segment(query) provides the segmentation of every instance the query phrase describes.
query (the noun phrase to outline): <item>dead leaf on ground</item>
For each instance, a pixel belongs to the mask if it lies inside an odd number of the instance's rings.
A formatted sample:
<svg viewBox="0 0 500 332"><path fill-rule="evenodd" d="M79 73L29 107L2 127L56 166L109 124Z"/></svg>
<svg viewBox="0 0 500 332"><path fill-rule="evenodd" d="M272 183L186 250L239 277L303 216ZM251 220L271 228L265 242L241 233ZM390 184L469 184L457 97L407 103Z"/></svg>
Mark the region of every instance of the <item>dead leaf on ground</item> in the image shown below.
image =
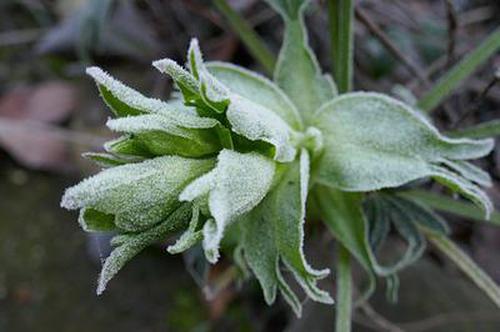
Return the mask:
<svg viewBox="0 0 500 332"><path fill-rule="evenodd" d="M0 98L0 146L8 152L16 161L28 168L57 171L67 171L71 169L68 142L59 128L55 124L67 119L78 103L78 97L76 88L68 83L57 81L43 83L33 87L20 87L12 89Z"/></svg>

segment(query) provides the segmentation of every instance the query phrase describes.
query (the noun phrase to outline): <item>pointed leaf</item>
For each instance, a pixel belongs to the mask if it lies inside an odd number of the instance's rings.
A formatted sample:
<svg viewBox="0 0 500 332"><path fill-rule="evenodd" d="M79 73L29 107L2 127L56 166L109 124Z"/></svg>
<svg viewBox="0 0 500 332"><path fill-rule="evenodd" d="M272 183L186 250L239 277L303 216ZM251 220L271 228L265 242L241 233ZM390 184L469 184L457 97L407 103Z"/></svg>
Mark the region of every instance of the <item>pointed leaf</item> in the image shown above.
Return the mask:
<svg viewBox="0 0 500 332"><path fill-rule="evenodd" d="M203 57L197 39L192 38L188 52L188 62L191 73L199 82L201 98L206 105L216 113L223 113L229 104L229 91L227 87L216 79L207 69L203 61Z"/></svg>
<svg viewBox="0 0 500 332"><path fill-rule="evenodd" d="M98 282L97 294L99 295L103 293L108 283L123 267L126 263L148 246L163 239L168 235L178 231L186 226L189 221L189 216L191 212L191 208L190 204L183 204L172 212L164 221L152 228L141 233L120 236L119 246L113 250L104 263Z"/></svg>
<svg viewBox="0 0 500 332"><path fill-rule="evenodd" d="M423 116L406 105L392 98L374 93L350 93L337 98L319 110L315 124L323 133L325 138L325 151L319 166L318 181L333 187L349 191L370 191L390 187L396 187L417 179L431 176L442 180L446 184L482 205L488 214L489 204L484 193L461 175L447 170L442 166L443 160L465 160L481 157L489 153L494 145L492 140L453 139L442 136ZM375 123L377 126L365 125Z"/></svg>
<svg viewBox="0 0 500 332"><path fill-rule="evenodd" d="M270 110L287 122L289 126L296 130L300 130L303 126L302 121L297 109L285 93L275 84L267 78L247 69L229 63L219 62L211 62L207 64L207 68L218 80L229 88L231 92L245 98Z"/></svg>
<svg viewBox="0 0 500 332"><path fill-rule="evenodd" d="M137 158L139 159L145 157L152 157L154 156L140 141L136 139L131 135L125 135L116 139L109 141L104 144L104 150L114 155L118 155L120 157Z"/></svg>
<svg viewBox="0 0 500 332"><path fill-rule="evenodd" d="M202 239L202 232L198 228L200 216L199 206L197 204L193 204L193 210L190 222L188 228L174 244L169 246L166 250L171 254L175 254L183 252L187 250L192 247Z"/></svg>
<svg viewBox="0 0 500 332"><path fill-rule="evenodd" d="M281 260L291 270L295 278L311 299L325 303L332 303L333 301L329 294L319 289L316 284L318 279L325 277L330 270L313 270L305 260L303 249L305 204L308 189L309 159L307 152L303 149L300 160L286 166L282 166L279 182L263 201L250 212L243 216L239 222L241 226L243 235L243 250L251 268L262 286L267 303L271 304L274 300L278 288L298 315L301 311L301 306L297 304L296 296L278 273L276 266Z"/></svg>
<svg viewBox="0 0 500 332"><path fill-rule="evenodd" d="M491 187L492 183L491 178L489 174L478 167L468 162L462 161L452 161L446 159L442 161L444 165L448 167L452 170L458 173L463 177L468 180L473 182L481 186L487 187Z"/></svg>
<svg viewBox="0 0 500 332"><path fill-rule="evenodd" d="M313 112L317 110L320 106L334 98L337 94L337 90L331 78L322 74L317 60L313 52L308 44L308 38L304 20L304 11L309 1L303 0L265 0L281 14L285 22L285 27L283 44L277 62L274 75L274 80L292 100L305 120L310 121L313 116Z"/></svg>
<svg viewBox="0 0 500 332"><path fill-rule="evenodd" d="M181 201L191 200L208 194L208 201L210 212L214 219L206 222L203 231L203 244L208 260L213 263L217 262L219 255L219 248L226 226L236 218L256 206L266 195L272 183L276 166L273 161L255 153L248 153L244 154L229 150L222 150L219 155L217 165L211 172L189 184L179 196Z"/></svg>
<svg viewBox="0 0 500 332"><path fill-rule="evenodd" d="M92 177L85 179L79 184L66 190L60 205L68 209L76 209L90 207L105 213L115 215L115 223L119 228L129 231L138 231L146 229L162 221L179 206L178 195L188 183L213 167L213 160L204 160L190 159L174 156L166 156L147 160L141 163L129 164L107 169Z"/></svg>
<svg viewBox="0 0 500 332"><path fill-rule="evenodd" d="M252 271L261 285L265 300L268 305L274 303L278 286L278 278L276 274L276 267L279 263L279 255L274 236L274 227L265 212L266 210L260 207L254 209L239 220L242 231L242 243L244 255Z"/></svg>
<svg viewBox="0 0 500 332"><path fill-rule="evenodd" d="M155 156L173 154L188 157L199 157L211 154L217 151L221 148L215 131L210 129L186 128L180 127L174 124L167 118L159 114L148 114L134 117L130 117L108 120L107 125L111 130L132 134L134 134L134 138L143 149Z"/></svg>
<svg viewBox="0 0 500 332"><path fill-rule="evenodd" d="M303 250L305 213L305 208L308 190L309 180L309 156L306 150L302 150L299 162L294 163L285 174L281 180L280 184L271 192L269 198L274 205L274 222L277 245L282 259L292 271L297 280L308 294L313 300L325 303L334 303L329 294L317 288L316 284L317 280L326 277L329 273L329 269L319 270L315 270L306 262Z"/></svg>
<svg viewBox="0 0 500 332"><path fill-rule="evenodd" d="M94 78L101 91L104 100L115 114L119 117L132 116L150 113L160 113L171 120L173 123L186 128L207 128L215 126L218 122L213 119L200 117L195 114L178 111L168 104L160 100L146 97L135 90L125 85L119 81L113 78L103 70L97 67L87 68L87 73Z"/></svg>
<svg viewBox="0 0 500 332"><path fill-rule="evenodd" d="M161 59L163 60L154 61L153 66L157 68L161 72L170 75L177 85L181 91L187 104L195 104L199 93L199 85L195 78L187 71L179 65L174 61L170 59Z"/></svg>
<svg viewBox="0 0 500 332"><path fill-rule="evenodd" d="M86 153L82 153L82 157L91 160L100 166L104 168L107 168L122 165L132 161L134 160L131 160L123 159L114 155L106 153L95 153L90 152Z"/></svg>
<svg viewBox="0 0 500 332"><path fill-rule="evenodd" d="M292 143L292 135L294 134L289 126L278 116L264 107L252 102L251 100L235 95L233 95L227 111L227 118L232 127L232 131L254 141L260 140L272 144L275 148L275 152L274 159L281 162L288 162L294 160L297 152Z"/></svg>

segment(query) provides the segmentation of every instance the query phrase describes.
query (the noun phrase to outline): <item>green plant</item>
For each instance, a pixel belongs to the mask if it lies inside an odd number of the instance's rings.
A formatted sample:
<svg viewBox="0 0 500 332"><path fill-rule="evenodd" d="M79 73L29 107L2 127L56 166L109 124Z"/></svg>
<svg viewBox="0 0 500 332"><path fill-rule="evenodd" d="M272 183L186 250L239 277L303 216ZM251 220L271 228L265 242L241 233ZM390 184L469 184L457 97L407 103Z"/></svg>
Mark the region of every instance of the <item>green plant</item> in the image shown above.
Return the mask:
<svg viewBox="0 0 500 332"><path fill-rule="evenodd" d="M334 303L332 296L318 287L317 282L329 274L329 269L314 269L307 263L303 250L307 200L317 208L322 219L338 242L338 264L337 331L350 330L351 304L365 301L373 289L376 277L387 279L391 297L396 298L399 271L417 260L424 252L427 238L451 258L499 304L498 288L482 273L470 272L478 268L447 240L448 226L417 192L410 192L400 187L416 180L431 178L473 202L487 219L493 213L493 204L481 188L492 185L489 175L468 161L488 155L493 147L493 139L450 138L442 135L418 109L385 95L366 92L349 92L352 84L352 1L331 1L330 9L335 70L340 96L333 78L321 72L318 62L308 44L304 18L307 0L266 0L281 15L285 23L284 42L275 65L273 81L232 64L217 62L204 62L197 40L193 39L187 54L187 70L168 58L154 62L154 67L173 78L179 91L167 102L146 97L124 85L95 66L86 70L95 80L103 98L117 118L107 121L107 127L124 135L106 144L104 153L87 153L87 157L103 166L103 171L68 189L62 200L62 207L80 210L79 222L85 231L113 231L117 233L111 243L116 247L105 262L99 279L98 294L102 293L110 279L133 257L147 246L180 231L178 241L166 249L172 254L182 252L201 243L208 261L216 264L222 251L229 256L235 252L234 262L243 271L250 270L260 283L267 303L272 304L279 292L299 317L302 303L283 276L284 271L290 272L309 298L317 302ZM391 224L408 244L407 250L391 264L383 265L377 258L377 248L386 240ZM352 300L351 262L354 258L365 269L371 282L369 289L357 302ZM449 91L438 86L438 91L430 92L425 105L436 105ZM242 24L224 1L216 1L230 16L233 24ZM259 43L253 36L245 39L250 47ZM275 62L264 56L266 69ZM467 61L467 71L480 64ZM246 26L238 31L244 34L250 33Z"/></svg>

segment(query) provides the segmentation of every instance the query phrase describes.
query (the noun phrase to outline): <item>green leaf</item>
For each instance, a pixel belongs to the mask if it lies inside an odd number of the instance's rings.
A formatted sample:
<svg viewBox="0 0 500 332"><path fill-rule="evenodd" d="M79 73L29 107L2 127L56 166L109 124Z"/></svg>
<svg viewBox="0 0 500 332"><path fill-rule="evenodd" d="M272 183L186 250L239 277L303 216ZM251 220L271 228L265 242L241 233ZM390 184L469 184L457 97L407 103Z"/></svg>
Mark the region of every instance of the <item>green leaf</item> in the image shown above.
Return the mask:
<svg viewBox="0 0 500 332"><path fill-rule="evenodd" d="M104 150L114 155L118 155L119 158L124 157L136 157L140 158L145 157L152 157L154 156L140 141L136 139L131 135L125 135L116 139L109 141L104 144Z"/></svg>
<svg viewBox="0 0 500 332"><path fill-rule="evenodd" d="M486 219L488 219L494 209L493 204L485 192L481 190L478 186L470 182L466 179L456 175L455 173L451 172L444 168L435 168L434 178L435 180L451 189L453 191L459 193L473 202L484 210Z"/></svg>
<svg viewBox="0 0 500 332"><path fill-rule="evenodd" d="M212 154L221 149L215 130L200 128L184 128L171 123L169 119L159 114L148 114L139 116L114 119L108 120L106 125L113 131L128 133L133 135L134 139L142 148L154 156L168 155L173 154L188 157L199 157Z"/></svg>
<svg viewBox="0 0 500 332"><path fill-rule="evenodd" d="M199 85L197 81L192 74L187 71L179 65L174 61L168 58L166 59L158 60L153 62L153 66L157 68L160 72L165 73L172 77L178 86L182 93L187 103L192 104L196 102L195 97L199 91Z"/></svg>
<svg viewBox="0 0 500 332"><path fill-rule="evenodd" d="M486 187L492 187L492 182L491 178L489 174L478 167L468 162L462 161L454 161L443 159L443 164L459 174L466 179L477 184L478 185Z"/></svg>
<svg viewBox="0 0 500 332"><path fill-rule="evenodd" d="M192 201L197 198L207 196L210 212L214 219L208 220L203 227L203 245L207 258L211 263L215 263L219 256L219 248L226 226L233 222L235 218L249 211L262 200L269 190L272 183L275 171L275 163L271 160L256 153L248 153L244 154L229 150L222 150L219 155L217 165L213 170L189 184L182 192L178 198L182 201Z"/></svg>
<svg viewBox="0 0 500 332"><path fill-rule="evenodd" d="M401 203L401 200L388 195L376 195L371 196L365 204L368 205L368 212L372 211L376 213L366 214L370 224L375 224L382 222L393 224L395 228L405 241L407 243L407 247L404 253L389 264L381 264L374 253L375 249L374 247L369 248L368 250L373 268L378 275L386 277L393 275L399 271L410 265L420 258L424 251L426 246L425 240L423 236L416 227L416 219L420 219L420 214L413 215L414 208L408 209L408 204ZM385 236L379 241L384 241L387 234L382 234ZM375 205L371 209L370 205ZM369 235L371 240L373 235Z"/></svg>
<svg viewBox="0 0 500 332"><path fill-rule="evenodd" d="M188 159L175 156L166 156L147 160L141 163L129 164L107 169L94 176L86 179L77 185L67 189L60 205L68 209L92 208L107 214L115 214L115 223L118 228L129 231L140 231L152 227L163 220L180 205L177 198L179 194L187 184L197 177L206 172L215 164L213 160Z"/></svg>
<svg viewBox="0 0 500 332"><path fill-rule="evenodd" d="M341 331L346 332L351 331L352 303L352 287L351 264L349 251L347 250L339 244L337 251L337 282L336 288L337 290L337 302L335 331Z"/></svg>
<svg viewBox="0 0 500 332"><path fill-rule="evenodd" d="M267 0L265 1L281 14L285 23L284 39L275 69L274 80L290 98L294 102L304 119L308 122L313 118L313 112L326 102L334 98L337 94L336 87L331 77L322 74L319 64L313 52L308 44L308 40L307 33L304 21L304 11L309 1L303 0Z"/></svg>
<svg viewBox="0 0 500 332"><path fill-rule="evenodd" d="M375 259L372 263L374 266L377 273L383 276L390 276L412 264L420 258L425 250L426 246L425 239L414 224L413 216L407 211L396 205L391 212L392 212L391 220L396 229L406 242L407 242L408 246L405 252L395 263L388 266L384 266L375 263ZM373 254L373 260L375 257Z"/></svg>
<svg viewBox="0 0 500 332"><path fill-rule="evenodd" d="M261 285L266 303L270 305L275 301L277 289L279 284L276 273L279 268L279 255L277 246L275 241L274 226L268 215L265 206L268 203L264 202L256 208L255 208L239 220L242 231L242 244L244 256L250 268L253 272Z"/></svg>
<svg viewBox="0 0 500 332"><path fill-rule="evenodd" d="M202 238L202 232L198 228L200 216L200 210L199 205L195 203L193 206L193 210L190 222L188 228L178 239L175 244L168 246L167 251L171 254L175 254L183 252L189 249L198 243Z"/></svg>
<svg viewBox="0 0 500 332"><path fill-rule="evenodd" d="M303 250L304 232L304 227L307 195L309 187L309 166L310 162L308 153L304 148L301 152L299 163L292 164L281 180L280 184L271 192L269 198L273 204L274 212L275 235L279 251L284 262L293 273L299 283L313 300L325 303L333 303L333 301L327 293L318 289L316 285L317 280L325 277L329 274L329 269L317 270L311 268L305 259Z"/></svg>
<svg viewBox="0 0 500 332"><path fill-rule="evenodd" d="M369 197L363 202L363 207L369 226L369 233L368 231L370 245L373 251L375 251L384 243L386 239L389 234L391 226L389 215L386 211L386 207L380 199L379 197ZM376 195L375 193L371 195Z"/></svg>
<svg viewBox="0 0 500 332"><path fill-rule="evenodd" d="M172 124L188 128L208 128L216 125L218 121L208 118L202 118L194 113L190 113L178 111L168 104L160 100L146 97L138 92L127 86L115 79L98 67L87 68L87 74L93 77L102 93L103 99L115 114L119 117L133 116L150 113L159 113L170 120Z"/></svg>
<svg viewBox="0 0 500 332"><path fill-rule="evenodd" d="M251 211L240 218L239 223L242 229L243 238L242 243L244 252L247 262L261 284L267 304L274 303L277 289L279 289L287 301L299 316L302 309L296 296L290 289L279 274L279 263L283 262L293 274L295 278L310 298L316 301L327 303L333 302L328 293L319 289L316 284L318 279L323 278L329 273L328 269L318 270L311 268L305 259L303 249L305 206L308 188L309 166L309 159L307 151L303 150L300 159L288 165L281 165L279 181L273 189L260 204Z"/></svg>
<svg viewBox="0 0 500 332"><path fill-rule="evenodd" d="M490 210L490 203L486 196L474 184L458 173L453 172L442 165L444 159L452 161L471 159L481 157L489 153L494 145L492 140L453 139L442 136L423 116L406 105L392 98L377 93L348 93L323 106L316 114L315 125L323 132L325 141L325 152L319 164L317 179L318 182L346 191L369 191L392 187L396 187L417 179L427 177L435 177L484 207L487 215Z"/></svg>
<svg viewBox="0 0 500 332"><path fill-rule="evenodd" d="M490 222L496 225L500 225L500 213L496 212L492 212L490 219L486 221L481 210L472 204L454 199L438 194L421 190L414 190L410 191L403 191L398 194L409 199L415 200L432 208L440 211L454 214L477 221L483 222Z"/></svg>
<svg viewBox="0 0 500 332"><path fill-rule="evenodd" d="M223 113L226 109L229 103L228 88L218 81L207 69L203 61L203 58L197 38L192 38L188 52L189 68L193 76L199 81L200 87L200 93L202 101L213 111L216 113Z"/></svg>
<svg viewBox="0 0 500 332"><path fill-rule="evenodd" d="M105 261L98 281L97 294L99 295L103 293L108 283L123 267L126 263L148 246L152 244L165 239L167 235L172 234L187 226L189 220L189 216L191 212L191 204L182 204L176 209L160 223L154 227L143 232L135 234L119 235L119 241L113 241L115 245L120 245L112 251L110 255Z"/></svg>
<svg viewBox="0 0 500 332"><path fill-rule="evenodd" d="M480 289L484 291L487 296L500 308L500 288L477 264L446 236L432 235L428 236L430 242L434 244L438 249L455 263Z"/></svg>
<svg viewBox="0 0 500 332"><path fill-rule="evenodd" d="M388 196L391 201L399 206L401 210L406 211L407 215L415 225L423 228L429 232L440 235L447 235L451 232L445 220L435 213L425 205L418 202L397 194Z"/></svg>
<svg viewBox="0 0 500 332"><path fill-rule="evenodd" d="M363 196L358 193L343 192L324 186L316 185L313 191L313 197L321 214L323 221L334 236L351 254L367 272L369 285L357 301L359 303L364 301L369 298L375 289L375 277L372 265L372 259L368 236L368 225L366 219L363 214L362 205Z"/></svg>
<svg viewBox="0 0 500 332"><path fill-rule="evenodd" d="M367 271L372 271L371 265L369 249L367 245L367 227L361 206L362 200L362 194L343 192L322 186L317 186L314 192L316 201L322 214L323 220L335 237L342 245L348 249L352 256L354 256Z"/></svg>
<svg viewBox="0 0 500 332"><path fill-rule="evenodd" d="M115 220L115 216L111 214L107 214L91 208L85 208L80 211L79 218L79 223L83 230L87 232L107 232L112 231L116 229L114 221Z"/></svg>
<svg viewBox="0 0 500 332"><path fill-rule="evenodd" d="M272 144L275 148L274 159L281 162L289 162L294 160L297 152L292 143L293 131L280 117L266 108L247 99L236 95L233 95L227 111L227 118L231 126L232 131L245 137L252 141L263 141Z"/></svg>
<svg viewBox="0 0 500 332"><path fill-rule="evenodd" d="M447 73L441 78L437 84L421 98L418 104L418 107L428 112L432 111L437 106L448 96L468 77L491 56L500 49L500 28L496 28L484 41L465 57Z"/></svg>
<svg viewBox="0 0 500 332"><path fill-rule="evenodd" d="M274 83L263 76L244 68L229 63L219 62L208 62L207 68L220 82L228 87L231 92L248 99L255 103L265 107L286 121L293 129L298 130L303 129L302 119L296 107L284 92Z"/></svg>
<svg viewBox="0 0 500 332"><path fill-rule="evenodd" d="M81 156L87 159L91 160L101 167L106 168L122 165L135 160L131 159L125 159L111 154L105 153L98 153L89 152L81 154L83 155Z"/></svg>

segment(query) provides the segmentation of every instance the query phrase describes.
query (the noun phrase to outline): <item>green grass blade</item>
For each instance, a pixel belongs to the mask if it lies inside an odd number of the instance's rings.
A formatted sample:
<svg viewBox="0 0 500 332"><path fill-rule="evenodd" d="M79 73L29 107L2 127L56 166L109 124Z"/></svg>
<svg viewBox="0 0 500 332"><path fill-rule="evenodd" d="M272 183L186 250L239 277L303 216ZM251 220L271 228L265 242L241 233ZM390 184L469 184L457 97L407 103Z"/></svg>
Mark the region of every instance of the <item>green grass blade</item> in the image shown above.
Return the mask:
<svg viewBox="0 0 500 332"><path fill-rule="evenodd" d="M337 277L336 289L337 287L336 308L336 314L335 331L339 331L346 332L351 331L352 301L352 283L351 268L350 255L347 249L345 249L339 242L337 252L337 265L336 269Z"/></svg>
<svg viewBox="0 0 500 332"><path fill-rule="evenodd" d="M500 49L500 28L498 28L488 36L476 49L471 52L460 62L456 65L438 81L434 87L421 98L418 104L419 108L427 112L430 112L443 101L443 99L450 95L457 87L494 53Z"/></svg>
<svg viewBox="0 0 500 332"><path fill-rule="evenodd" d="M214 0L215 5L228 21L232 28L236 31L240 38L254 58L262 65L268 74L272 75L274 68L276 59L274 54L270 51L262 39L252 28L247 21L228 4L227 0Z"/></svg>
<svg viewBox="0 0 500 332"><path fill-rule="evenodd" d="M480 289L484 291L487 296L500 308L500 289L496 283L464 252L446 236L436 236L428 234L428 238L430 242L457 265Z"/></svg>
<svg viewBox="0 0 500 332"><path fill-rule="evenodd" d="M473 126L468 128L452 131L447 133L448 136L453 137L465 137L477 139L487 138L496 136L500 136L500 119L498 120L494 120Z"/></svg>
<svg viewBox="0 0 500 332"><path fill-rule="evenodd" d="M334 76L340 93L349 92L352 88L353 66L353 23L354 5L352 0L328 0L328 11L330 23L330 31Z"/></svg>
<svg viewBox="0 0 500 332"><path fill-rule="evenodd" d="M456 200L442 195L421 190L410 191L402 192L401 195L408 198L417 200L432 208L443 212L447 212L478 221L486 222L500 226L500 213L495 211L491 215L490 220L485 220L484 215L484 211L470 203Z"/></svg>

